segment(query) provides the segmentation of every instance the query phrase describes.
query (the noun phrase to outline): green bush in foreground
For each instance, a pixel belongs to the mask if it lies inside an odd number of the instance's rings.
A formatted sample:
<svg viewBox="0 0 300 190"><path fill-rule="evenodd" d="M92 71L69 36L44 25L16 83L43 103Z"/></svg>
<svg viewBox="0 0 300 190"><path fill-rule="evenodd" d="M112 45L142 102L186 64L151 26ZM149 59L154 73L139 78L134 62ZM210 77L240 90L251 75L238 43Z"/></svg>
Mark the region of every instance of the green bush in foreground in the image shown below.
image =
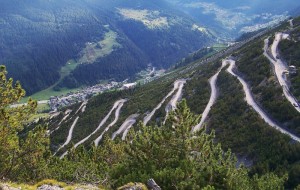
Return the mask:
<svg viewBox="0 0 300 190"><path fill-rule="evenodd" d="M13 79L7 79L6 76L7 72L5 66L0 66L0 179L5 178L10 178L18 180L28 180L38 178L41 176L46 165L45 156L48 150L49 140L46 136L46 130L39 126L27 134L21 136L20 132L24 129L24 125L28 120L31 115L35 111L37 104L35 101L29 100L27 105L16 107L11 107L10 105L19 101L25 94L25 92L18 81L14 86Z"/></svg>

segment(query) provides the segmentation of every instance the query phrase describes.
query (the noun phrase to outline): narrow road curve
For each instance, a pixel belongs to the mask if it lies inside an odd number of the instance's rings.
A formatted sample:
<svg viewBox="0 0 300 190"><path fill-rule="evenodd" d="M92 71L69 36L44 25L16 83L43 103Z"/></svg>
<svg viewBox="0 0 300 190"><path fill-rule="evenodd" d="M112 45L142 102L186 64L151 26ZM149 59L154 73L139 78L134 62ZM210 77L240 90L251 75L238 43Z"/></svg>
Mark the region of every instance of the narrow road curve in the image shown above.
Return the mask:
<svg viewBox="0 0 300 190"><path fill-rule="evenodd" d="M82 110L84 106L85 107L88 102L87 100L83 101L83 103L80 105L80 107L77 109L77 111L74 113L77 114L79 111ZM84 108L85 109L85 108Z"/></svg>
<svg viewBox="0 0 300 190"><path fill-rule="evenodd" d="M64 115L65 115L62 119L58 124L58 125L55 129L50 132L50 135L54 132L58 130L61 126L61 123L67 119L72 111L72 110L69 109L65 111Z"/></svg>
<svg viewBox="0 0 300 190"><path fill-rule="evenodd" d="M143 122L144 125L148 125L147 124L153 116L158 109L160 109L162 105L166 100L167 99L179 88L179 84L181 83L181 80L176 80L174 83L173 89L169 92L157 106L148 114L144 117Z"/></svg>
<svg viewBox="0 0 300 190"><path fill-rule="evenodd" d="M165 109L166 113L165 119L164 122L165 123L168 117L170 111L174 111L176 109L177 105L176 105L179 100L180 99L182 95L182 91L185 84L186 84L186 80L185 79L182 79L178 80L178 89L175 95L174 94L171 100L170 100Z"/></svg>
<svg viewBox="0 0 300 190"><path fill-rule="evenodd" d="M118 106L120 104L125 101L128 101L124 99L122 99L117 101L116 101L113 106L109 112L101 121L97 128L89 135L74 145L74 148L78 148L77 147L85 142L94 134L104 125L109 118L112 113ZM61 159L68 154L68 151L67 151L63 153L60 158Z"/></svg>
<svg viewBox="0 0 300 190"><path fill-rule="evenodd" d="M134 125L135 121L133 123L133 120L123 133L122 138L123 142L125 140L127 135L129 131L132 127Z"/></svg>
<svg viewBox="0 0 300 190"><path fill-rule="evenodd" d="M227 62L224 64L230 64L229 68L227 70L230 74L238 78L238 79L242 85L246 96L245 99L248 104L260 115L262 119L272 127L284 134L288 135L289 136L294 140L300 142L300 138L289 132L279 126L271 119L269 117L258 105L255 101L248 85L245 80L241 78L241 77L234 73L233 69L235 68L235 61L230 59L226 60L223 60L223 62Z"/></svg>
<svg viewBox="0 0 300 190"><path fill-rule="evenodd" d="M129 132L128 131L136 122L136 118L140 115L138 114L132 114L134 115L130 115L119 128L118 130L114 132L112 136L112 140L114 140L116 136L122 133L123 132L122 140L125 140L125 138L127 134L127 132L125 136L124 135L125 131Z"/></svg>
<svg viewBox="0 0 300 190"><path fill-rule="evenodd" d="M73 111L69 109L67 110L66 110L64 114L65 114L65 115L59 123L58 125L59 125L68 118L70 114L70 113Z"/></svg>
<svg viewBox="0 0 300 190"><path fill-rule="evenodd" d="M120 113L121 109L122 108L124 104L127 100L122 102L118 105L118 106L115 112L115 118L105 129L98 138L94 141L96 147L97 145L98 147L99 142L102 140L103 136L111 127L115 125L119 118Z"/></svg>
<svg viewBox="0 0 300 190"><path fill-rule="evenodd" d="M213 75L209 80L209 82L211 89L211 95L208 103L203 113L202 114L201 120L199 124L194 127L192 131L195 132L199 130L202 126L207 118L208 115L210 111L212 106L213 106L216 101L218 94L217 88L216 85L217 80L218 76L221 71L227 64L226 62L222 61L222 65L216 73L217 74Z"/></svg>
<svg viewBox="0 0 300 190"><path fill-rule="evenodd" d="M175 95L174 94L171 100L170 100L165 109L165 110L167 113L173 110L173 112L176 108L176 105L182 95L182 91L184 86L186 82L186 80L185 79L182 79L178 80L178 86L177 90L178 89Z"/></svg>
<svg viewBox="0 0 300 190"><path fill-rule="evenodd" d="M265 44L264 47L264 54L274 66L275 74L283 90L283 92L286 98L293 106L299 113L300 111L300 105L296 98L290 93L289 87L287 79L285 72L289 70L288 66L286 65L284 61L280 59L280 57L278 49L279 42L283 39L284 39L288 38L288 34L278 33L276 33L274 42L271 46L271 53L272 57L270 56L268 52L269 40L267 39L264 40Z"/></svg>
<svg viewBox="0 0 300 190"><path fill-rule="evenodd" d="M61 113L59 112L55 112L55 113L51 115L49 119L51 120L52 119L56 117Z"/></svg>
<svg viewBox="0 0 300 190"><path fill-rule="evenodd" d="M85 104L81 111L83 113L84 113L86 109L86 105Z"/></svg>
<svg viewBox="0 0 300 190"><path fill-rule="evenodd" d="M60 149L69 144L72 138L73 131L78 121L79 117L80 116L77 116L72 125L70 128L67 138L67 139L63 145L59 147L57 151L56 151L54 155L56 155L56 154Z"/></svg>

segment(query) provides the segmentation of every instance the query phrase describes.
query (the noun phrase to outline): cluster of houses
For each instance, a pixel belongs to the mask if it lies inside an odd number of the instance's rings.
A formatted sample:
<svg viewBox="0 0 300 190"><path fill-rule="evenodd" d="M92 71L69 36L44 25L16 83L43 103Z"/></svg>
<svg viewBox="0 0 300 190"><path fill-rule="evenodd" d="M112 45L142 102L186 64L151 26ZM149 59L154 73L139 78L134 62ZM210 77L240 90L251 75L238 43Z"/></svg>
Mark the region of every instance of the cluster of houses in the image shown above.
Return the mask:
<svg viewBox="0 0 300 190"><path fill-rule="evenodd" d="M109 90L121 87L122 85L122 83L114 82L115 81L105 84L98 84L94 86L85 88L81 90L74 92L70 92L65 95L59 96L54 96L50 97L49 104L50 107L52 111L56 112L58 109L59 108L74 104L85 100L90 97L100 93L102 93Z"/></svg>
<svg viewBox="0 0 300 190"><path fill-rule="evenodd" d="M83 89L75 92L70 92L65 95L58 96L54 96L50 97L49 103L50 109L51 107L52 112L57 112L58 109L67 106L74 104L78 102L81 102L95 95L114 89L124 90L134 88L137 84L136 82L132 83L128 83L128 79L125 80L121 82L115 82L113 81L106 84L99 84L89 87ZM143 76L144 79L140 83L144 84L150 82L165 72L165 70L159 70L157 71L153 68L152 70L148 70L149 73L147 75Z"/></svg>

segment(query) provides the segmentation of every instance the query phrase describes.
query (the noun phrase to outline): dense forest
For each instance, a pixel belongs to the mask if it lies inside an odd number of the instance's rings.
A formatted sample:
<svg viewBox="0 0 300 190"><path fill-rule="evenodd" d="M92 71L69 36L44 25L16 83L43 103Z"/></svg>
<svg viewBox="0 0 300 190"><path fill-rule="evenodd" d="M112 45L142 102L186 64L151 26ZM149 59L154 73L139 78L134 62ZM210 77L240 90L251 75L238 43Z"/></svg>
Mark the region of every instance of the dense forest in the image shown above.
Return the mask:
<svg viewBox="0 0 300 190"><path fill-rule="evenodd" d="M149 29L141 22L131 19L127 19L118 13L116 7L123 7L125 2L115 1L103 6L103 2L70 2L66 1L42 3L37 0L30 3L22 3L17 6L10 6L17 3L13 1L6 2L1 8L0 31L0 62L6 66L10 76L21 81L28 95L56 84L55 91L62 87L72 88L84 85L93 85L102 80L111 79L120 81L133 76L150 65L160 68L168 68L183 57L196 50L206 46L214 42L213 37L209 34L191 30L194 21L167 5L143 1L146 9L159 11L161 17L167 18L169 23L167 28ZM119 42L119 47L113 46L110 52L98 57L91 63L81 65L81 57L84 51L90 57L96 56L94 49L88 49L88 44L99 43L104 40L107 45ZM63 76L61 70L71 60L75 61L79 66L70 71L71 75ZM109 31L116 32L116 39L104 36ZM107 47L99 45L98 49L106 51ZM136 4L127 2L125 7Z"/></svg>

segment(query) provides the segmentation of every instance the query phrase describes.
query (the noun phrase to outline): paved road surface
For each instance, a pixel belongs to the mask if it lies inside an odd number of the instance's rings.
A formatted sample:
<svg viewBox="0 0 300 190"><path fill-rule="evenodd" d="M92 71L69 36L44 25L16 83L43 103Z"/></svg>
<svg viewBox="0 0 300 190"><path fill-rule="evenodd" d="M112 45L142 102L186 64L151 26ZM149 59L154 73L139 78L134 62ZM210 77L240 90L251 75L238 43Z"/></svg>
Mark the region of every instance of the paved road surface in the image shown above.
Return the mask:
<svg viewBox="0 0 300 190"><path fill-rule="evenodd" d="M286 98L293 106L300 113L300 109L298 101L294 97L290 92L288 83L285 72L289 69L288 67L283 60L280 59L278 48L279 43L282 39L286 39L289 35L281 33L276 33L274 42L271 46L271 50L272 58L268 53L268 46L269 40L265 38L264 53L264 54L274 66L275 74L283 90L283 92Z"/></svg>
<svg viewBox="0 0 300 190"><path fill-rule="evenodd" d="M177 91L175 95L174 94L171 100L170 100L165 109L166 113L165 120L165 122L168 116L168 113L175 110L177 106L177 102L178 102L182 95L182 91L185 84L186 84L186 80L184 79L179 79L181 80L177 80L178 84L178 86Z"/></svg>
<svg viewBox="0 0 300 190"><path fill-rule="evenodd" d="M132 114L134 115L130 115L124 122L117 131L113 133L112 138L114 140L116 136L122 133L123 132L122 140L125 140L127 134L130 128L136 123L136 118L140 115L138 114Z"/></svg>
<svg viewBox="0 0 300 190"><path fill-rule="evenodd" d="M218 76L221 71L227 64L227 63L223 61L221 66L215 75L214 75L209 79L209 83L211 88L211 95L208 103L202 115L200 123L193 128L193 132L198 131L200 129L207 118L208 115L211 109L211 108L215 102L217 98L218 93L217 90L216 84Z"/></svg>
<svg viewBox="0 0 300 190"><path fill-rule="evenodd" d="M262 117L264 121L282 133L287 135L289 136L296 141L300 142L300 138L282 128L278 125L271 119L268 116L258 105L255 101L248 85L245 81L245 80L241 78L241 77L234 73L233 69L235 68L235 61L233 60L227 59L229 60L223 60L226 62L231 65L229 67L227 70L230 74L238 78L238 79L241 83L246 96L245 99L248 104Z"/></svg>
<svg viewBox="0 0 300 190"><path fill-rule="evenodd" d="M67 109L69 110L66 110L64 114L66 115L62 118L62 119L58 124L57 128L56 128L52 131L49 133L51 134L56 131L61 127L61 123L67 119L72 111L73 110ZM59 115L59 112L58 113Z"/></svg>
<svg viewBox="0 0 300 190"><path fill-rule="evenodd" d="M98 147L99 142L102 140L103 136L111 127L115 125L119 118L120 112L121 109L126 101L124 101L120 103L117 108L115 112L115 118L105 129L98 138L94 141L96 147L97 145Z"/></svg>
<svg viewBox="0 0 300 190"><path fill-rule="evenodd" d="M166 100L167 99L179 88L179 84L181 83L181 80L176 80L174 83L173 89L166 95L163 99L149 114L144 117L143 122L144 125L148 125L147 124L153 116L157 110L161 108L162 105Z"/></svg>
<svg viewBox="0 0 300 190"><path fill-rule="evenodd" d="M87 105L88 101L86 100L87 101L83 101L82 103L75 113L76 115L81 109L81 112L83 108L86 109L84 107Z"/></svg>
<svg viewBox="0 0 300 190"><path fill-rule="evenodd" d="M71 139L72 139L73 131L77 122L79 118L79 116L77 116L72 125L70 128L67 138L67 139L63 145L59 147L55 154L53 155L57 155L56 154L60 149L61 151L61 147L62 148L70 143Z"/></svg>
<svg viewBox="0 0 300 190"><path fill-rule="evenodd" d="M128 100L122 99L117 101L116 101L113 106L109 112L105 117L106 118L102 119L100 123L96 129L89 135L74 145L74 148L78 148L77 147L85 142L94 134L104 125L109 118L112 113L119 105L120 104L121 104L127 101ZM61 159L66 155L68 154L68 151L67 151L63 153L60 158Z"/></svg>

